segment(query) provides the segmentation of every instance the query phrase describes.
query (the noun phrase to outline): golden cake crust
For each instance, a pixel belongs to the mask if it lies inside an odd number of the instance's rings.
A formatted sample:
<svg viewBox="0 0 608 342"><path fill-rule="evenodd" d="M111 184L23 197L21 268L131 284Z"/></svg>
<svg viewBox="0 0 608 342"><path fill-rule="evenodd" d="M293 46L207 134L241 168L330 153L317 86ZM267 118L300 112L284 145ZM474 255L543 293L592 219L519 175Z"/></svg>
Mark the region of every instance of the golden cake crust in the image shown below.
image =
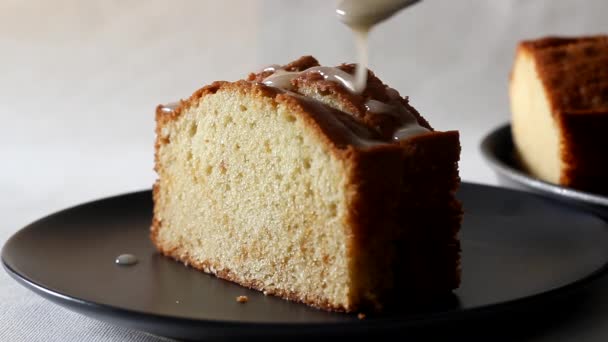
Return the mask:
<svg viewBox="0 0 608 342"><path fill-rule="evenodd" d="M521 42L518 53L527 53L533 56L540 79L544 87L554 117L562 133L560 144L561 159L565 163L559 180L562 185L591 192L608 193L608 160L605 156L608 148L608 69L608 35L572 38L553 37Z"/></svg>
<svg viewBox="0 0 608 342"><path fill-rule="evenodd" d="M416 296L427 290L424 284L428 281L441 281L428 289L429 294L448 291L460 285L460 246L458 236L463 210L454 196L460 182L457 164L460 152L459 135L457 131L443 132L431 131L397 142L373 125L374 120L365 120L367 114L361 106L361 98L351 96L334 84L314 83L309 80L296 80L309 86L314 85L332 93L346 107L352 107L359 115L350 115L298 95L284 92L257 82L255 73L248 81L216 82L197 91L188 99L180 102L174 111L165 111L162 106L157 106L156 119L155 170L159 169L158 153L162 145L168 143L160 132L166 124L179 118L185 110L198 104L201 99L219 91L243 92L271 99L288 107L293 114L304 120L335 156L356 167L350 184L358 190L347 219L352 230L353 238L346 253L366 256L357 260L368 261L381 255L383 248L377 241L392 229L396 231L394 214L400 205L405 207L421 199L416 198L404 199L403 190L404 177L421 177L426 172L440 168L452 170L449 175L436 174L420 182L419 186L428 186L432 189L440 184L452 191L441 198L450 209L450 217L445 221L428 218L429 213L420 212L419 217L408 217L402 219L419 223L428 219L429 227L428 232L402 232L395 238L406 240L407 234L426 234L429 241L436 237L430 235L445 230L446 223L449 227L441 238L454 254L450 256L452 262L438 261L436 266L444 271L444 279L422 279L420 284L409 285L412 279L400 279L402 288L416 290ZM199 262L179 248L167 249L156 238L162 226L155 213L151 229L151 240L161 253L202 271L265 293L330 311L355 311L366 308L337 306L320 297L278 289L267 289L259 282L245 279L231 270L208 262ZM316 60L306 57L289 65L292 71L314 66ZM377 298L368 298L365 305L375 309L387 299ZM154 201L158 200L160 191L158 181L153 187ZM428 123L415 112L420 124L430 129ZM382 99L379 90L377 94L364 95ZM415 165L408 161L412 155L416 155ZM373 279L363 279L362 283L376 281ZM403 103L411 108L406 100L402 99ZM441 258L429 254L429 258ZM378 80L373 75L371 82ZM425 201L433 201L429 196Z"/></svg>
<svg viewBox="0 0 608 342"><path fill-rule="evenodd" d="M333 305L327 300L318 296L310 295L278 289L265 289L260 281L245 280L233 271L218 264L214 264L207 261L201 262L193 258L188 254L176 249L165 249L163 245L158 242L156 238L158 230L161 229L161 224L155 217L152 222L151 235L152 241L160 253L177 261L201 271L238 284L242 286L262 292L266 295L273 295L291 301L305 304L322 310L340 312L347 312L346 308ZM155 197L158 196L158 190L155 183L153 191Z"/></svg>

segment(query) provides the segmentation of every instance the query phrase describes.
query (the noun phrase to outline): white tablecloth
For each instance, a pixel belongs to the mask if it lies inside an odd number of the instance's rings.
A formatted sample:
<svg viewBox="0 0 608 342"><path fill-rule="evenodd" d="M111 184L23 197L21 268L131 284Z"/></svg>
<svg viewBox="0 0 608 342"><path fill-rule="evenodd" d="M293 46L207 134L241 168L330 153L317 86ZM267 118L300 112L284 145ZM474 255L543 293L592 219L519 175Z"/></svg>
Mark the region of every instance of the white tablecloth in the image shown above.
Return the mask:
<svg viewBox="0 0 608 342"><path fill-rule="evenodd" d="M0 245L26 223L62 208L109 195L149 188L153 181L153 111L157 104L185 97L200 86L217 79L235 80L267 64L283 63L309 53L328 65L354 60L354 50L350 32L333 17L333 1L158 1L6 0L0 3L0 211ZM464 180L492 184L496 180L479 155L478 144L485 132L509 119L507 84L516 41L551 34L579 35L606 31L607 0L512 0L494 1L472 0L427 0L397 16L371 32L371 68L388 83L410 97L411 101L438 130L459 129L462 135L461 175ZM154 337L90 319L50 303L17 284L4 272L0 272L0 341L156 341Z"/></svg>

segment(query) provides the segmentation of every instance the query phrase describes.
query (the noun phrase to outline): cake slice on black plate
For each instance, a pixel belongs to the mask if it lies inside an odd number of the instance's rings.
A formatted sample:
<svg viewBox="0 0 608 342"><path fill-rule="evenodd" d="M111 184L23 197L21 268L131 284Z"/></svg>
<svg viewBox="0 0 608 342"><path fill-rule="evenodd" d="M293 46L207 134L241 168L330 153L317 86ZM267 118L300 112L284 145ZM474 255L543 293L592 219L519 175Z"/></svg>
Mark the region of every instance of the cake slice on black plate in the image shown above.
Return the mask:
<svg viewBox="0 0 608 342"><path fill-rule="evenodd" d="M331 311L380 310L389 303L402 298L425 298L447 293L460 285L460 252L459 233L462 209L454 194L459 185L458 164L460 149L458 131L436 132L407 101L369 72L366 90L359 94L353 93L338 80L327 74L354 73L354 65L342 65L336 68L319 68L315 58L305 57L282 67L275 66L236 82L216 82L201 89L171 110L159 105L157 112L156 169L159 178L154 187L154 219L150 236L160 252L197 269L266 293Z"/></svg>

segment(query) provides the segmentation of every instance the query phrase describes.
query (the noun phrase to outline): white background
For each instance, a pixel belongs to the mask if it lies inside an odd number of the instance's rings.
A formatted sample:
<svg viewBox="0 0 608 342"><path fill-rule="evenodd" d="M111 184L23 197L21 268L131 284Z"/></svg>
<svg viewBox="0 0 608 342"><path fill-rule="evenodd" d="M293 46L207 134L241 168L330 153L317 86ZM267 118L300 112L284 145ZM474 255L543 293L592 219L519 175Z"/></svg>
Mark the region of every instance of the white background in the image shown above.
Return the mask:
<svg viewBox="0 0 608 342"><path fill-rule="evenodd" d="M95 1L59 0L3 0L0 4L0 236L0 244L22 226L53 211L100 197L149 188L153 181L153 117L155 105L189 96L194 90L214 80L235 80L267 64L284 63L308 53L329 65L355 61L351 33L333 17L333 1L286 1L119 0ZM478 145L483 134L509 119L507 83L517 41L550 35L574 35L607 32L608 1L602 0L426 0L376 28L371 34L371 68L387 83L410 97L411 102L438 130L460 129L463 149L460 174L465 181L495 184L495 177L480 157ZM41 300L0 271L0 341L58 341L150 339L144 335L90 320Z"/></svg>

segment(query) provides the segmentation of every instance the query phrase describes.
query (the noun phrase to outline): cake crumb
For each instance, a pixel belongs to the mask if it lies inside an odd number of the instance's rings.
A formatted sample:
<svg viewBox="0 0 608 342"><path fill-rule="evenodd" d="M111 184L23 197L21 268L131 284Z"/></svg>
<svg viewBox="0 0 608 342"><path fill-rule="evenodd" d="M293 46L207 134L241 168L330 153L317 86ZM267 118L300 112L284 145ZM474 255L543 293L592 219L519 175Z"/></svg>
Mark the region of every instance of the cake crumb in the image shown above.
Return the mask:
<svg viewBox="0 0 608 342"><path fill-rule="evenodd" d="M358 313L358 314L357 316L359 320L362 320L366 318L366 315L363 313Z"/></svg>
<svg viewBox="0 0 608 342"><path fill-rule="evenodd" d="M237 298L236 296L236 301L240 303L244 303L248 302L248 297L246 296L238 296Z"/></svg>

